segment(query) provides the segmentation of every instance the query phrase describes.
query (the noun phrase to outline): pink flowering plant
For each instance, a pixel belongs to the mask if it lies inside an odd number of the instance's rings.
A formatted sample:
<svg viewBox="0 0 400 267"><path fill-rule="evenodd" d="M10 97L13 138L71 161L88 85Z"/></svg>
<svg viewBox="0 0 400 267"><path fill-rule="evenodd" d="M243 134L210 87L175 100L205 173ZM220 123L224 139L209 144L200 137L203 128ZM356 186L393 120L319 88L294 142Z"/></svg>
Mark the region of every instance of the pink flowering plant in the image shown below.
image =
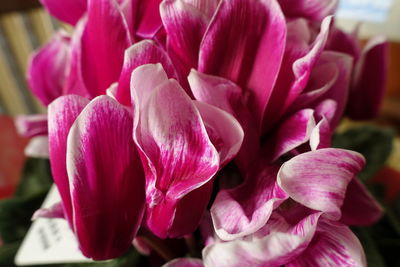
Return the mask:
<svg viewBox="0 0 400 267"><path fill-rule="evenodd" d="M61 217L67 220L85 256L95 260L106 260L121 257L133 244L141 254L159 254L166 267L315 266L367 266L364 248L349 226L369 226L381 218L383 210L358 177L367 162L362 154L332 145L332 139L336 128L344 115L354 119L370 119L377 115L384 94L387 60L387 41L382 37L374 38L362 49L355 33L349 34L337 29L333 17L338 1L238 0L40 0L45 8L58 19L73 26L73 32L60 31L30 58L28 80L32 91L48 109L48 116L18 117L18 126L26 136L47 136L52 176L63 201L48 209L37 210L34 217Z"/></svg>

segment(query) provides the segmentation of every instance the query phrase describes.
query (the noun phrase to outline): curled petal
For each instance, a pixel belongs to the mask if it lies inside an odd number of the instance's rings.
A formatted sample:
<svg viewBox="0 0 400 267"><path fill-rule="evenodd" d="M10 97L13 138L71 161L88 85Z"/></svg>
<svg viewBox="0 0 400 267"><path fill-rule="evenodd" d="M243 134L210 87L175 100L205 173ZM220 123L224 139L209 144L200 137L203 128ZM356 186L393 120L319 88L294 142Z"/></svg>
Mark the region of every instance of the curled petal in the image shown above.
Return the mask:
<svg viewBox="0 0 400 267"><path fill-rule="evenodd" d="M251 92L249 102L249 106L259 126L267 103L276 80L283 56L286 36L286 22L278 4L275 0L270 1L258 0L253 1L241 0L226 1L222 0L219 5L216 12L211 21L203 38L200 48L198 71L206 73L221 76L229 79ZM224 45L229 42L229 46Z"/></svg>
<svg viewBox="0 0 400 267"><path fill-rule="evenodd" d="M206 247L203 251L203 259L205 267L212 267L216 266L223 267L233 267L252 266L256 267L271 266L281 266L300 255L308 245L314 235L317 225L321 213L314 213L306 217L295 225L290 225L281 216L275 216L271 218L266 226L257 233L242 239L237 239L233 241L216 243Z"/></svg>
<svg viewBox="0 0 400 267"><path fill-rule="evenodd" d="M67 166L73 213L72 224L82 252L85 256L98 260L108 259L118 257L130 247L134 237L141 223L144 211L145 197L145 181L143 169L138 152L132 138L133 119L127 110L117 102L108 96L100 96L91 101L82 111L72 126L68 136L67 157Z"/></svg>
<svg viewBox="0 0 400 267"><path fill-rule="evenodd" d="M285 265L289 267L312 266L367 266L366 259L363 248L357 238L347 226L335 222L331 222L327 220L322 220L318 223L318 227L313 239L305 251L297 259Z"/></svg>
<svg viewBox="0 0 400 267"><path fill-rule="evenodd" d="M87 0L39 0L45 7L49 12L51 14L62 21L66 22L74 26L83 15L86 11L87 5Z"/></svg>
<svg viewBox="0 0 400 267"><path fill-rule="evenodd" d="M48 112L49 147L49 155L51 166L52 175L55 183L60 193L65 212L66 219L71 220L72 218L72 211L70 189L66 165L67 137L71 127L75 120L83 109L90 101L80 96L72 95L59 97L49 105Z"/></svg>
<svg viewBox="0 0 400 267"><path fill-rule="evenodd" d="M388 61L388 42L384 37L378 36L369 41L363 51L361 57L355 66L353 82L350 92L349 104L348 104L347 109L349 116L354 119L373 119L378 113L383 100L384 93L386 88Z"/></svg>
<svg viewBox="0 0 400 267"><path fill-rule="evenodd" d="M47 106L51 102L58 97L62 95L66 80L67 70L69 68L70 60L70 38L64 31L58 31L47 44L35 53L32 55L28 64L28 72L27 77L30 88L43 104Z"/></svg>
<svg viewBox="0 0 400 267"><path fill-rule="evenodd" d="M245 180L243 184L233 189L225 190L221 190L218 194L211 209L211 214L215 230L218 236L223 240L233 240L253 233L257 231L266 224L274 208L275 208L287 198L286 194L276 183L276 178L279 168L275 166L267 166L256 175Z"/></svg>
<svg viewBox="0 0 400 267"><path fill-rule="evenodd" d="M135 44L129 48L125 52L124 61L121 73L119 79L116 97L119 102L125 105L131 105L130 87L131 75L133 70L142 65L147 64L161 63L162 67L166 72L169 78L178 78L174 67L169 57L164 50L159 47L152 41L148 40L145 40Z"/></svg>
<svg viewBox="0 0 400 267"><path fill-rule="evenodd" d="M278 183L283 190L294 200L311 209L318 210L325 212L324 216L334 220L340 219L341 215L340 209L344 200L347 187L349 183L354 177L365 166L365 160L360 153L347 150L330 148L326 148L301 154L284 163L281 168L278 174Z"/></svg>
<svg viewBox="0 0 400 267"><path fill-rule="evenodd" d="M32 220L36 220L38 218L60 218L65 219L63 206L61 202L58 202L48 208L42 208L36 211L35 212L32 217Z"/></svg>
<svg viewBox="0 0 400 267"><path fill-rule="evenodd" d="M122 68L124 57L124 52L132 43L128 28L125 20L118 5L115 0L88 0L88 12L87 23L83 33L81 46L82 48L81 62L82 66L82 77L89 93L93 97L103 94L110 85L118 80Z"/></svg>

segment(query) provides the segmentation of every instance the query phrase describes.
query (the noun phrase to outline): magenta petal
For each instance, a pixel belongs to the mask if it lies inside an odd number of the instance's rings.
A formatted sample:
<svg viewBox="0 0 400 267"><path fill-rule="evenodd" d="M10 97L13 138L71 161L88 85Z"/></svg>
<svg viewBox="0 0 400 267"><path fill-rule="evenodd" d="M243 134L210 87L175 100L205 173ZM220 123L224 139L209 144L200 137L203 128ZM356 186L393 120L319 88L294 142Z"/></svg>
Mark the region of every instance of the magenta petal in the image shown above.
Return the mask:
<svg viewBox="0 0 400 267"><path fill-rule="evenodd" d="M123 63L125 49L129 47L132 43L126 22L117 3L113 0L88 0L88 16L87 23L82 36L82 76L87 89L92 97L104 94L106 89L114 82L118 80Z"/></svg>
<svg viewBox="0 0 400 267"><path fill-rule="evenodd" d="M35 220L39 218L60 218L64 219L65 218L63 206L61 202L58 202L48 208L42 208L36 211L35 212L32 217L32 220Z"/></svg>
<svg viewBox="0 0 400 267"><path fill-rule="evenodd" d="M67 168L70 182L73 211L73 227L78 239L81 250L85 256L98 260L108 259L118 257L130 247L141 222L144 210L145 196L145 182L143 168L135 145L132 139L133 120L128 111L114 100L107 96L100 96L91 101L83 110L74 123L68 136L67 157Z"/></svg>
<svg viewBox="0 0 400 267"><path fill-rule="evenodd" d="M20 115L15 118L14 123L16 128L19 135L26 137L32 137L40 135L47 135L48 131L48 115L46 114L36 114L34 115Z"/></svg>
<svg viewBox="0 0 400 267"><path fill-rule="evenodd" d="M190 69L197 67L200 44L208 23L208 19L204 13L191 4L181 0L166 0L168 1L163 1L160 7L160 11L163 24L167 34L167 47L169 54L172 54L179 62L183 69L182 70L185 77L188 74Z"/></svg>
<svg viewBox="0 0 400 267"><path fill-rule="evenodd" d="M355 177L349 184L342 208L342 215L341 222L347 225L367 226L372 224L378 221L382 217L383 213L383 209L381 205L377 202L365 186Z"/></svg>
<svg viewBox="0 0 400 267"><path fill-rule="evenodd" d="M45 7L49 12L52 15L59 19L72 25L75 25L77 22L83 15L86 11L87 5L87 0L39 0Z"/></svg>
<svg viewBox="0 0 400 267"><path fill-rule="evenodd" d="M354 119L362 119L362 120L374 118L378 113L383 100L385 89L386 89L388 60L388 42L384 37L380 36L370 40L364 49L360 58L355 67L353 84L350 91L349 102L347 109L349 116Z"/></svg>
<svg viewBox="0 0 400 267"><path fill-rule="evenodd" d="M287 198L286 194L276 183L276 176L280 167L272 166L264 167L255 177L250 177L241 185L233 189L225 190L221 190L218 194L211 209L211 214L216 233L223 240L233 240L253 233L257 231L266 224L274 208L275 208Z"/></svg>
<svg viewBox="0 0 400 267"><path fill-rule="evenodd" d="M280 118L293 103L306 87L315 64L321 55L327 41L332 23L332 17L328 17L322 22L320 31L310 48L303 38L296 36L300 34L297 31L303 27L301 21L298 22L299 26L290 28L288 30L295 31L294 33L289 31L283 60L281 70L278 77L277 82L267 106L264 117L264 130L271 129L276 121Z"/></svg>
<svg viewBox="0 0 400 267"><path fill-rule="evenodd" d="M163 267L205 267L200 259L190 258L177 258L171 261L170 261L162 266Z"/></svg>
<svg viewBox="0 0 400 267"><path fill-rule="evenodd" d="M286 22L278 4L275 0L270 1L222 0L203 38L200 48L199 63L198 67L199 71L228 78L242 87L251 90L249 106L257 122L261 122L264 111L276 80L283 56L286 36Z"/></svg>
<svg viewBox="0 0 400 267"><path fill-rule="evenodd" d="M28 72L27 77L30 88L42 103L47 106L48 104L58 97L62 95L63 89L65 85L67 72L70 63L70 38L64 31L58 31L49 42L32 56L28 65Z"/></svg>
<svg viewBox="0 0 400 267"><path fill-rule="evenodd" d="M283 164L278 174L278 183L283 190L293 199L306 207L324 212L324 216L334 220L340 219L341 215L340 209L344 200L348 184L354 177L365 166L365 160L360 153L347 150L331 148L326 148L301 154L291 159Z"/></svg>
<svg viewBox="0 0 400 267"><path fill-rule="evenodd" d="M237 154L241 147L243 141L244 133L242 128L237 120L233 116L226 112L209 104L198 101L194 101L195 105L199 111L202 118L206 127L208 134L212 142L219 153L220 161L220 169L231 160Z"/></svg>
<svg viewBox="0 0 400 267"><path fill-rule="evenodd" d="M338 0L321 0L317 1L301 0L298 1L294 4L292 0L277 0L281 6L284 13L287 17L295 17L293 18L301 17L306 18L312 20L319 21L323 20L326 16L334 14L338 5Z"/></svg>
<svg viewBox="0 0 400 267"><path fill-rule="evenodd" d="M273 134L273 138L270 139L267 144L267 150L272 149L273 152L272 157L272 161L274 161L284 154L307 142L310 138L312 131L315 127L316 123L314 119L314 111L311 109L304 109L297 112L285 120L282 124L277 127L279 129Z"/></svg>
<svg viewBox="0 0 400 267"><path fill-rule="evenodd" d="M305 251L296 259L285 265L289 267L312 266L367 266L366 258L362 246L357 238L347 226L335 222L331 222L327 220L320 220L315 235L313 239Z"/></svg>
<svg viewBox="0 0 400 267"><path fill-rule="evenodd" d="M127 0L133 2L132 6L134 14L133 16L134 22L134 29L136 29L136 34L141 37L151 39L155 35L162 25L160 15L160 6L161 0L148 0L144 1L138 0Z"/></svg>
<svg viewBox="0 0 400 267"><path fill-rule="evenodd" d="M120 76L117 90L116 99L121 103L125 105L131 105L130 84L132 71L141 65L152 63L160 63L166 72L169 78L178 78L174 67L168 55L159 47L152 41L148 40L144 40L132 46L125 51L125 55L124 62Z"/></svg>
<svg viewBox="0 0 400 267"><path fill-rule="evenodd" d="M203 259L205 267L211 267L215 266L222 267L235 267L252 266L256 267L275 266L280 266L295 258L301 254L310 242L315 232L319 218L322 213L315 213L306 217L297 224L293 225L288 224L282 217L278 216L271 217L266 226L257 233L242 239L237 239L233 241L219 243L215 243L203 249Z"/></svg>
<svg viewBox="0 0 400 267"><path fill-rule="evenodd" d="M66 165L67 139L70 129L75 120L83 109L90 101L80 96L70 95L58 98L49 105L48 110L49 149L49 154L53 179L59 191L64 206L66 219L72 220L72 211L69 180Z"/></svg>

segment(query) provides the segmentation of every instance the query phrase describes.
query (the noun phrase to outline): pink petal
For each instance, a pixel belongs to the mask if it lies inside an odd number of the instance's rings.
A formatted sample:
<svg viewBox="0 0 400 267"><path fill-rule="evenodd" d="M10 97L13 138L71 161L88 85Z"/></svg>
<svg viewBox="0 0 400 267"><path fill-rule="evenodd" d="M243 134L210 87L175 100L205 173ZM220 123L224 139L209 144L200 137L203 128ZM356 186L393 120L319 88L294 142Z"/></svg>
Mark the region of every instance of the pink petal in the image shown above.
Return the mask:
<svg viewBox="0 0 400 267"><path fill-rule="evenodd" d="M124 57L124 52L132 43L126 22L117 3L113 0L88 0L88 20L82 36L82 76L88 91L92 97L99 95L104 94L106 89L114 82L118 80L122 68Z"/></svg>
<svg viewBox="0 0 400 267"><path fill-rule="evenodd" d="M300 0L294 4L292 0L278 0L286 17L303 17L311 20L320 21L324 19L327 15L333 15L337 8L338 4L338 0L322 0L318 1Z"/></svg>
<svg viewBox="0 0 400 267"><path fill-rule="evenodd" d="M68 23L74 26L81 17L82 17L86 10L87 6L87 0L39 0L45 7L51 15L55 16L56 18Z"/></svg>
<svg viewBox="0 0 400 267"><path fill-rule="evenodd" d="M151 39L155 35L162 25L160 15L160 6L161 0L149 0L145 1L137 0L126 0L132 2L132 9L133 27L136 31L136 34L140 37L144 39Z"/></svg>
<svg viewBox="0 0 400 267"><path fill-rule="evenodd" d="M133 71L132 80L133 99L140 115L135 129L134 138L139 146L150 169L150 173L147 173L147 201L149 206L154 209L155 214L148 210L148 225L165 224L162 228L150 228L153 232L162 237L172 222L168 220L163 221L157 218L173 217L177 201L190 192L208 182L219 168L219 158L218 153L209 138L199 112L192 101L174 79L165 81L157 87L148 86L162 80L166 73L158 72L160 65L146 65ZM150 81L143 84L143 88L139 87L143 78ZM147 76L143 76L144 71L149 71ZM154 70L154 79L151 75L151 70Z"/></svg>
<svg viewBox="0 0 400 267"><path fill-rule="evenodd" d="M357 173L361 171L365 164L365 160L360 153L347 150L331 148L326 148L301 154L284 163L281 168L278 174L278 184L292 199L311 209L318 210L325 212L324 216L337 221L341 215L340 207L342 206L345 196L347 186Z"/></svg>
<svg viewBox="0 0 400 267"><path fill-rule="evenodd" d="M28 71L27 76L28 82L32 91L44 105L47 105L62 94L66 79L67 70L69 66L70 54L70 38L64 31L58 31L45 46L32 55L28 64Z"/></svg>
<svg viewBox="0 0 400 267"><path fill-rule="evenodd" d="M332 17L328 17L322 22L320 31L310 48L304 39L297 36L298 28L303 26L297 26L292 29L295 33L289 31L283 60L281 70L278 77L277 82L267 106L264 117L264 130L271 129L276 121L283 115L305 88L310 77L311 72L316 62L319 58L324 48L328 38L331 26L333 21Z"/></svg>
<svg viewBox="0 0 400 267"><path fill-rule="evenodd" d="M160 7L160 11L163 24L167 34L167 45L168 53L172 55L179 63L182 67L182 71L184 76L188 75L190 68L197 68L198 60L198 55L201 41L208 24L208 19L206 15L194 6L187 2L182 0L166 0L168 1L163 1Z"/></svg>
<svg viewBox="0 0 400 267"><path fill-rule="evenodd" d="M330 123L334 116L336 112L337 104L334 100L328 99L319 104L315 109L315 116L319 121L315 128L312 130L310 138L310 146L311 150L315 150L323 148L327 148L331 147L331 142L333 131L330 125Z"/></svg>
<svg viewBox="0 0 400 267"><path fill-rule="evenodd" d="M137 236L136 236L133 241L133 245L137 251L141 254L145 256L150 256L151 252L151 248L148 245L141 237Z"/></svg>
<svg viewBox="0 0 400 267"><path fill-rule="evenodd" d="M194 101L195 106L197 107L204 122L209 136L212 142L219 153L220 163L221 168L229 162L233 158L234 158L240 149L243 141L244 133L242 128L237 120L233 116L226 112L220 109L208 104L198 101Z"/></svg>
<svg viewBox="0 0 400 267"><path fill-rule="evenodd" d="M349 116L354 119L371 119L377 116L380 107L382 103L386 87L388 68L388 50L389 48L387 40L381 35L370 40L364 49L361 57L355 66L353 82L350 92L349 104L347 108Z"/></svg>
<svg viewBox="0 0 400 267"><path fill-rule="evenodd" d="M47 114L37 114L33 115L20 115L16 117L14 121L18 134L25 137L33 137L39 135L47 135L48 131L48 125Z"/></svg>
<svg viewBox="0 0 400 267"><path fill-rule="evenodd" d="M265 151L268 151L268 153L272 153L271 157L273 162L281 156L288 152L305 143L309 140L313 129L315 128L316 124L314 117L314 111L311 109L303 109L294 114L285 120L282 124L278 126L276 131L271 138L267 141Z"/></svg>
<svg viewBox="0 0 400 267"><path fill-rule="evenodd" d="M130 247L141 222L144 210L145 198L145 180L142 165L134 143L131 136L133 125L132 117L126 109L108 96L100 96L91 101L82 111L72 126L68 136L67 157L67 167L70 185L73 211L73 228L77 236L81 250L85 256L98 260L108 259L118 257Z"/></svg>
<svg viewBox="0 0 400 267"><path fill-rule="evenodd" d="M372 224L376 222L382 217L383 213L383 209L381 205L377 202L368 190L356 177L349 184L342 208L342 215L341 222L347 225L367 226Z"/></svg>
<svg viewBox="0 0 400 267"><path fill-rule="evenodd" d="M252 116L244 103L242 89L232 82L227 79L221 77L204 74L196 71L192 69L189 75L188 80L195 99L217 107L227 112L236 117L242 126L245 133L243 143L235 161L242 170L246 170L248 165L255 161L258 154L259 144L258 140L259 136L257 127Z"/></svg>
<svg viewBox="0 0 400 267"><path fill-rule="evenodd" d="M276 183L276 176L280 167L272 166L267 166L253 177L249 177L243 184L233 189L219 191L211 209L211 214L216 233L223 240L233 240L253 233L257 231L267 223L273 209L275 208L287 198L286 194Z"/></svg>
<svg viewBox="0 0 400 267"><path fill-rule="evenodd" d="M131 104L130 87L130 83L132 71L139 66L144 64L155 63L161 63L162 66L167 73L169 78L178 78L174 67L168 55L152 41L148 40L144 40L132 46L125 51L125 55L124 62L119 80L116 97L119 102L127 106Z"/></svg>
<svg viewBox="0 0 400 267"><path fill-rule="evenodd" d="M283 55L286 36L286 25L284 17L276 1L222 0L203 38L200 48L198 71L228 78L242 87L250 90L249 106L257 122L261 122L264 111L277 77Z"/></svg>
<svg viewBox="0 0 400 267"><path fill-rule="evenodd" d="M347 226L335 222L331 222L327 220L320 220L317 230L313 239L305 251L296 259L285 265L289 267L302 266L367 266L365 255L362 246L357 238Z"/></svg>
<svg viewBox="0 0 400 267"><path fill-rule="evenodd" d="M270 219L267 225L256 234L247 237L242 239L238 239L234 241L219 243L215 243L203 249L203 259L205 267L211 267L215 266L222 267L233 267L252 266L256 267L273 266L280 266L285 264L302 253L312 239L321 213L315 213L306 217L297 224L293 225L288 224L282 217L276 216Z"/></svg>
<svg viewBox="0 0 400 267"><path fill-rule="evenodd" d="M70 191L69 180L67 172L66 163L67 141L67 137L71 127L75 120L83 109L88 103L89 101L82 97L73 95L59 97L49 105L48 110L49 149L49 152L52 175L55 183L60 193L65 212L66 219L71 220L72 218L72 211Z"/></svg>
<svg viewBox="0 0 400 267"><path fill-rule="evenodd" d="M61 202L58 202L48 208L43 208L36 210L32 217L32 220L35 220L39 218L60 218L64 219L64 211L63 206Z"/></svg>
<svg viewBox="0 0 400 267"><path fill-rule="evenodd" d="M205 267L200 259L190 258L177 258L171 261L170 261L162 266L163 267Z"/></svg>

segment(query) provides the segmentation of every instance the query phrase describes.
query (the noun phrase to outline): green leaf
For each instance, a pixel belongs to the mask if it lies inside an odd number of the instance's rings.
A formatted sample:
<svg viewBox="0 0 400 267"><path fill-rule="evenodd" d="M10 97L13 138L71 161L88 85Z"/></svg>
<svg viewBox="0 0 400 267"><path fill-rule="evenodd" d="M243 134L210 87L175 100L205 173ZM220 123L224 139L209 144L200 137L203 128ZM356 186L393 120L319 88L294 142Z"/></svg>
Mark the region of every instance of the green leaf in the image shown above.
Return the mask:
<svg viewBox="0 0 400 267"><path fill-rule="evenodd" d="M357 236L362 244L363 247L367 258L368 266L381 267L385 267L386 265L377 245L371 235L368 228L358 228L354 229L354 231Z"/></svg>
<svg viewBox="0 0 400 267"><path fill-rule="evenodd" d="M366 159L367 163L365 168L359 175L360 179L365 182L372 177L383 167L391 152L394 135L393 129L384 129L371 126L364 126L353 128L343 133L334 135L333 146L335 147L347 149L356 151L362 154Z"/></svg>
<svg viewBox="0 0 400 267"><path fill-rule="evenodd" d="M14 242L16 243L7 244L0 247L0 266L9 266L7 267L15 266L14 263L14 257L20 245L20 242Z"/></svg>

